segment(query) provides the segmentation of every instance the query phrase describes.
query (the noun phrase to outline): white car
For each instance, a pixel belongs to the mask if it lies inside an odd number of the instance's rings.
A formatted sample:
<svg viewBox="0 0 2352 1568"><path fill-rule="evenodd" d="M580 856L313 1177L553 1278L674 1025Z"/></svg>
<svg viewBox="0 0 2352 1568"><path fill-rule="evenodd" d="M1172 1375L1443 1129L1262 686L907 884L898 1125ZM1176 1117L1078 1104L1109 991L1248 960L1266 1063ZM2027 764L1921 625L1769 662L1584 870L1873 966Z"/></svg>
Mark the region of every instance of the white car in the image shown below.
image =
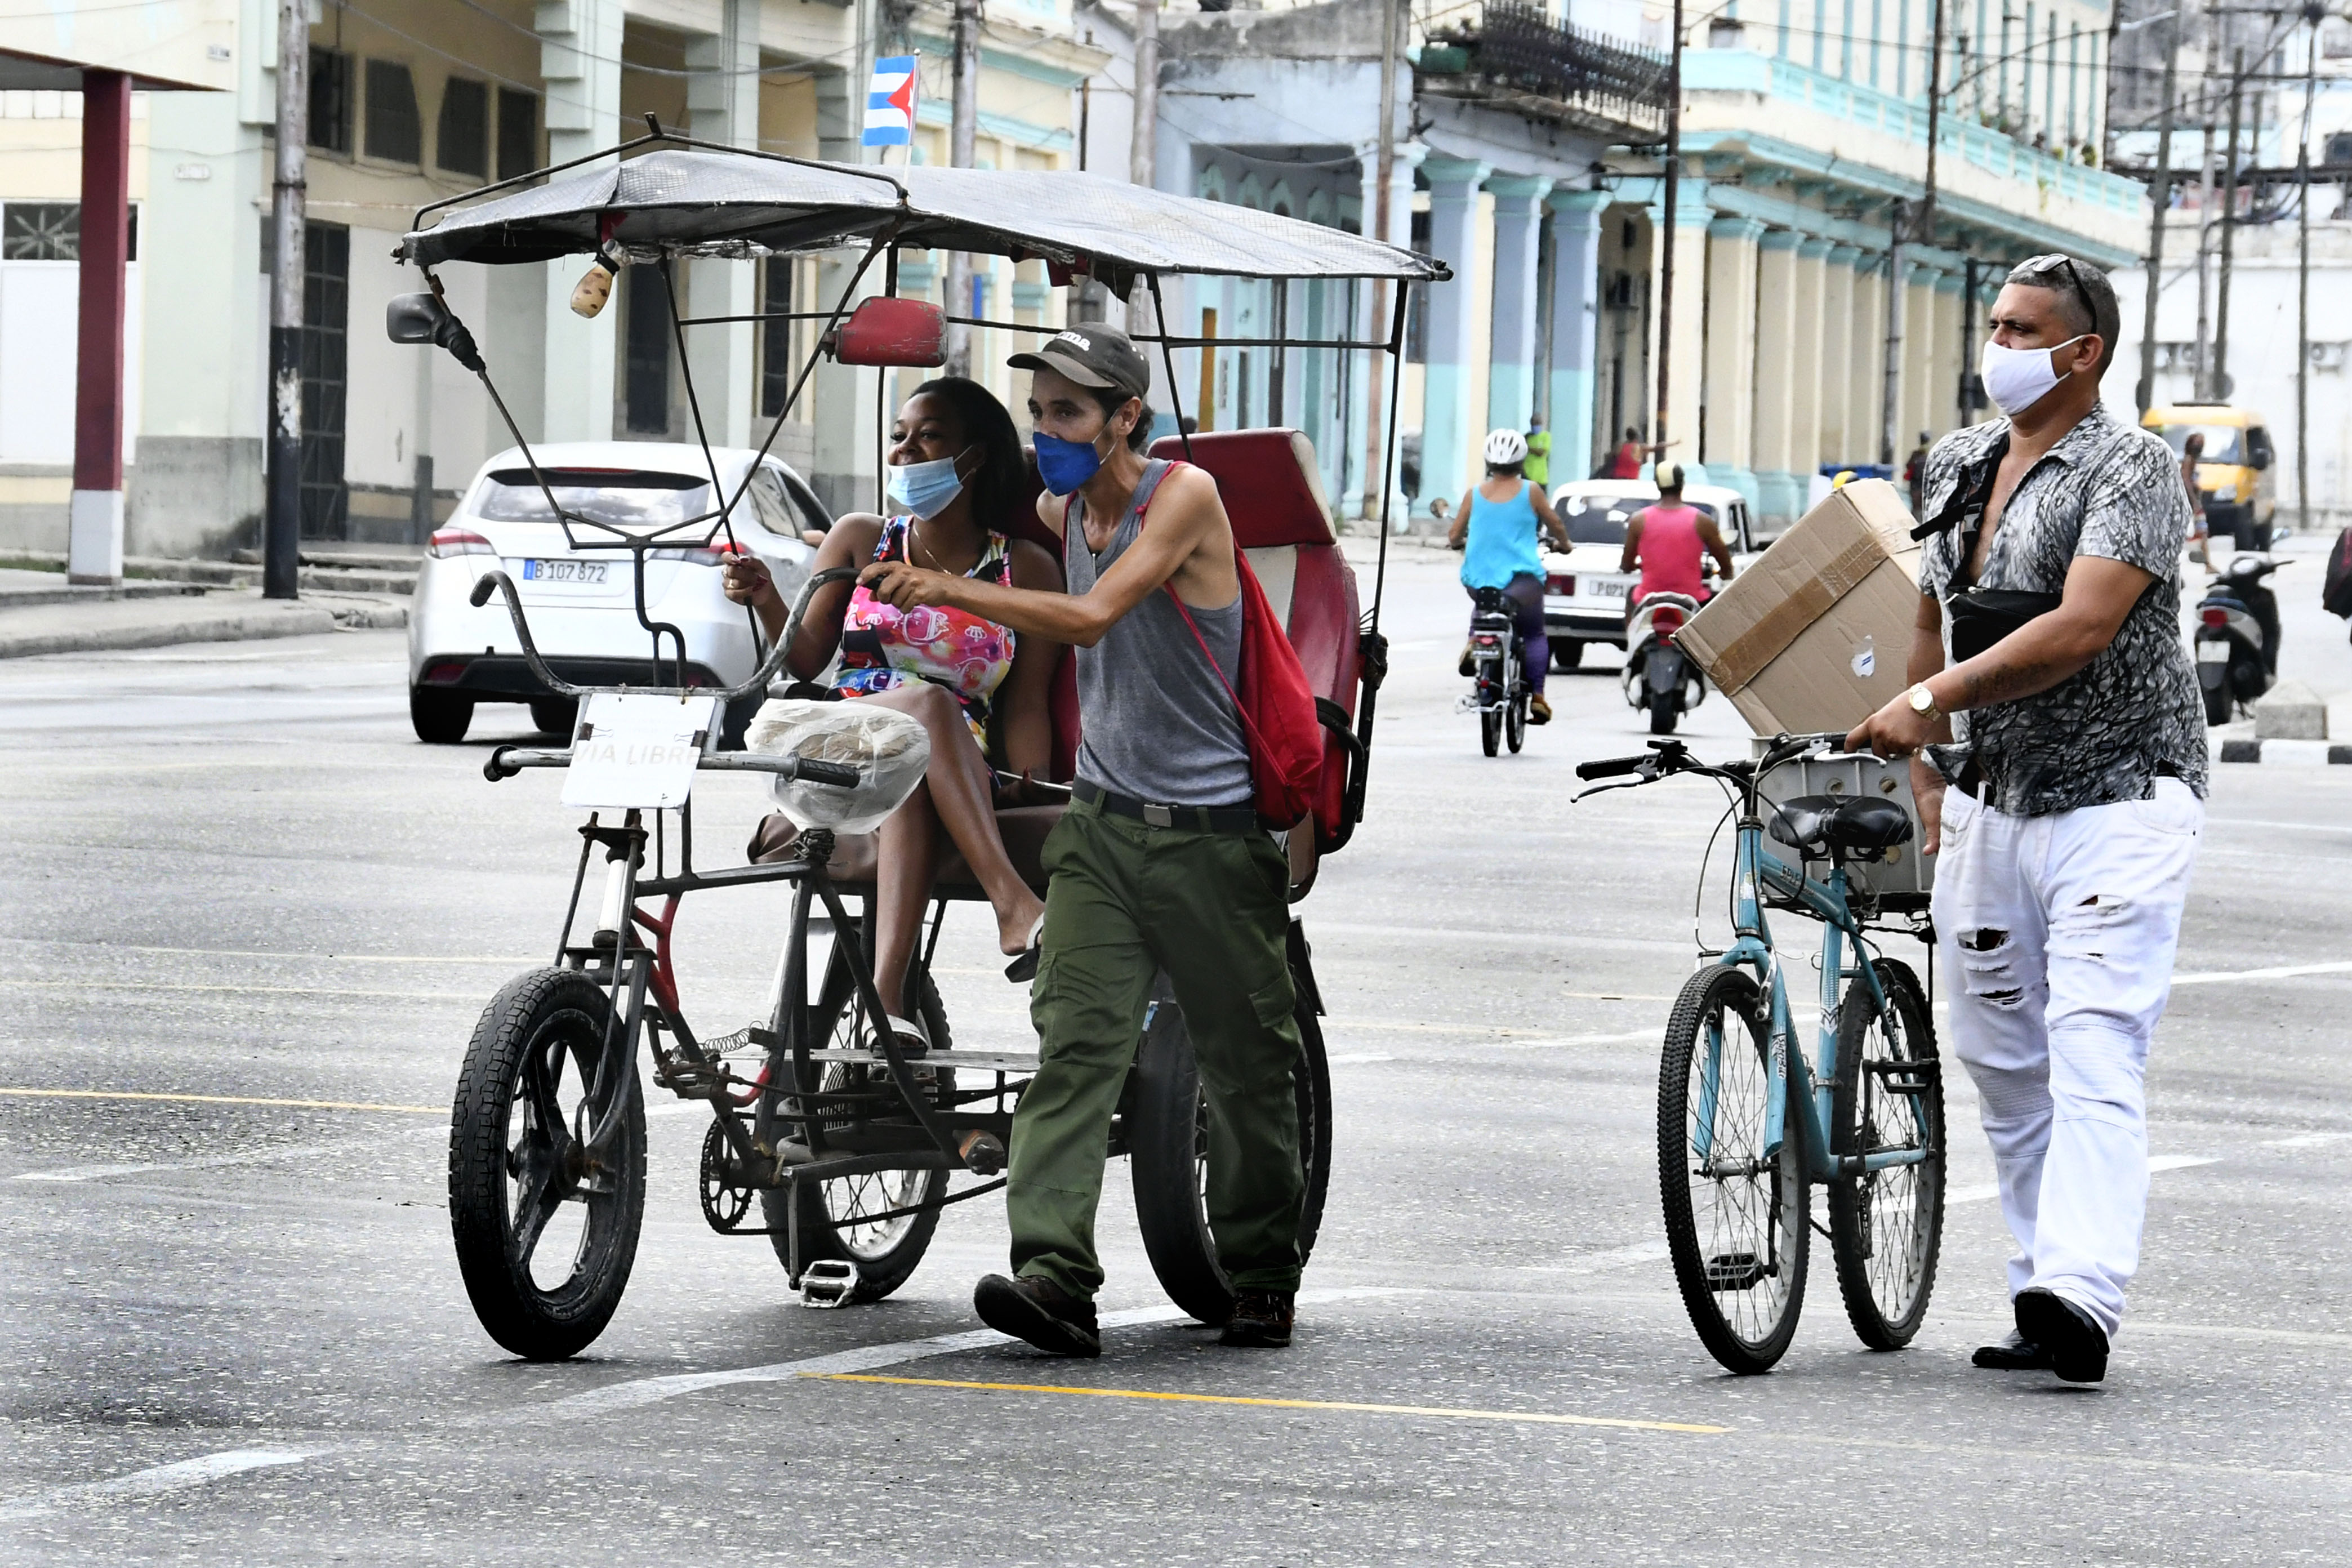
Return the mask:
<svg viewBox="0 0 2352 1568"><path fill-rule="evenodd" d="M526 702L539 730L570 735L574 704L548 691L529 670L502 594L476 607L468 596L483 574L502 569L515 582L537 649L556 675L580 686L676 684L673 645L665 637L658 681L652 637L638 621L632 551L593 546L596 531L574 527L570 540L518 447L486 462L446 521L432 534L415 593L408 629L411 714L419 740L444 744L462 741L478 702ZM532 453L562 507L639 533L716 511L709 465L699 446L633 442L577 442L538 446ZM644 605L649 620L677 626L684 635L687 685L727 687L752 676L766 651L744 608L724 598L719 569L731 545L715 517L647 553ZM751 475L731 516L732 547L764 560L788 601L805 582L814 552L803 535L830 529L831 518L808 485L784 464L742 447L711 452L730 496ZM749 698L729 715L729 731L739 732L755 702Z"/></svg>
<svg viewBox="0 0 2352 1568"><path fill-rule="evenodd" d="M1655 487L1644 480L1590 479L1565 482L1552 490L1552 502L1570 535L1572 549L1567 553L1546 550L1545 625L1554 668L1564 670L1578 668L1585 642L1607 643L1622 650L1626 647L1627 599L1639 576L1619 570L1629 518L1659 498ZM1735 554L1752 548L1752 524L1746 499L1737 489L1694 484L1685 490L1685 501L1717 520Z"/></svg>

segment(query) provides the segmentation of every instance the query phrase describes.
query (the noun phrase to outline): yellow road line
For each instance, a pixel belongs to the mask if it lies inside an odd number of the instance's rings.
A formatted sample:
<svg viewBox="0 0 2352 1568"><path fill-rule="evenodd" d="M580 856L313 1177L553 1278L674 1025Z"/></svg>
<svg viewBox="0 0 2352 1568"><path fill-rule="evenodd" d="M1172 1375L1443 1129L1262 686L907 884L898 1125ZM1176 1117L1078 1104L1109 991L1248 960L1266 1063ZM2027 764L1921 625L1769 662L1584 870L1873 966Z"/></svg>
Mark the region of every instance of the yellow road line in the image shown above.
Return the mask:
<svg viewBox="0 0 2352 1568"><path fill-rule="evenodd" d="M212 950L100 942L80 942L38 939L0 938L0 942L52 947L80 947L100 952L132 952L182 956L268 959L299 962L529 965L539 959L494 955L408 955L365 953L315 953L244 950Z"/></svg>
<svg viewBox="0 0 2352 1568"><path fill-rule="evenodd" d="M159 1101L416 1114L446 1115L449 1108L366 1102L344 1102L116 1090L92 1090L0 1087L0 1097Z"/></svg>
<svg viewBox="0 0 2352 1568"><path fill-rule="evenodd" d="M92 981L75 979L41 980L0 978L0 987L103 991L148 991L184 993L383 998L426 1001L479 1001L478 994L323 987L270 986L162 982Z"/></svg>
<svg viewBox="0 0 2352 1568"><path fill-rule="evenodd" d="M811 1373L801 1375L816 1380L995 1392L1078 1395L1166 1402L1332 1411L1535 1424L1721 1435L1733 1429L1717 1426L1527 1412L1211 1394L1079 1386L1037 1385L904 1377L874 1374Z"/></svg>

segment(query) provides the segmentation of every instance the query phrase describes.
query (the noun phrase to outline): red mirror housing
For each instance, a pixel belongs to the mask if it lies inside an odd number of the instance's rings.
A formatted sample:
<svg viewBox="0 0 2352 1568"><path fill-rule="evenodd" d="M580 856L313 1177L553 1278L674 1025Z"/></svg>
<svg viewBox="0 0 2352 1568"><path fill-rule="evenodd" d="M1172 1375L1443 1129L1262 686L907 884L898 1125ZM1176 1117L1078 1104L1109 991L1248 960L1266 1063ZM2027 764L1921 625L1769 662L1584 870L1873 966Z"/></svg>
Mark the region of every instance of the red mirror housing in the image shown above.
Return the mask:
<svg viewBox="0 0 2352 1568"><path fill-rule="evenodd" d="M824 347L838 363L855 365L937 367L946 363L946 319L942 309L925 300L879 296L862 301L826 339Z"/></svg>

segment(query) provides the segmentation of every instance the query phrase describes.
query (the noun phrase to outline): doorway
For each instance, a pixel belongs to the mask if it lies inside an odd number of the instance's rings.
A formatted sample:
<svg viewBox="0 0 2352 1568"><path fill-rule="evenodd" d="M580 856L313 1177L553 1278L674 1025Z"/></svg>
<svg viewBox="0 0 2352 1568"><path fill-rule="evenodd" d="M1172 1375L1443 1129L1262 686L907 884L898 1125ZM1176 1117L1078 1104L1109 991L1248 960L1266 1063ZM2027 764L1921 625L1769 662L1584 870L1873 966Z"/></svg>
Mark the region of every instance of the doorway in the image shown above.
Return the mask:
<svg viewBox="0 0 2352 1568"><path fill-rule="evenodd" d="M350 236L347 226L310 221L306 224L301 345L302 409L300 474L300 537L305 540L341 541L348 537L348 494L344 476L348 361L347 344Z"/></svg>

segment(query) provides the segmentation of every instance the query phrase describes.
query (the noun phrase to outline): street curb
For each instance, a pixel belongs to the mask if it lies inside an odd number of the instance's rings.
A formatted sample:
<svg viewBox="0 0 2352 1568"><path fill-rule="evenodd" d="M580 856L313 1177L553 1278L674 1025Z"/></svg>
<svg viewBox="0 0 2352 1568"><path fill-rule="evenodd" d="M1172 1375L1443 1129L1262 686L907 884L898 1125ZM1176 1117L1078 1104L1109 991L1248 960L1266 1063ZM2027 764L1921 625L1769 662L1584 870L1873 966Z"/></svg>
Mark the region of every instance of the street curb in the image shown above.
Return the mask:
<svg viewBox="0 0 2352 1568"><path fill-rule="evenodd" d="M2234 739L2221 742L2217 760L2221 763L2259 763L2264 762L2266 746L2272 762L2313 763L2323 760L2316 752L2324 745L2326 764L2352 765L2352 744L2315 742L2290 742Z"/></svg>
<svg viewBox="0 0 2352 1568"><path fill-rule="evenodd" d="M186 621L162 620L142 625L69 628L14 634L0 626L0 658L77 652L121 651L197 642L247 640L328 633L339 629L335 616L324 608L292 604L280 608L249 610L241 614Z"/></svg>

